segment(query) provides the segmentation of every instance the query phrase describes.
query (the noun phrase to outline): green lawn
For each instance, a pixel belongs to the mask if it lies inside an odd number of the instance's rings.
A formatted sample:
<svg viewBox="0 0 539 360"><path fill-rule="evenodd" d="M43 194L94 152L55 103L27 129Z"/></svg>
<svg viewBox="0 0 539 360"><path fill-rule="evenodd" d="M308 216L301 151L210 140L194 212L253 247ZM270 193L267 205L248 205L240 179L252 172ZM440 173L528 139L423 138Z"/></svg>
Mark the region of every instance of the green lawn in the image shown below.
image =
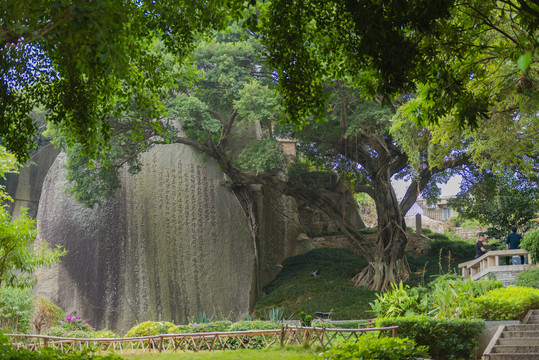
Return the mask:
<svg viewBox="0 0 539 360"><path fill-rule="evenodd" d="M216 359L221 360L281 360L310 359L314 353L310 349L306 349L299 347L294 347L292 348L260 350L250 350L228 351L196 352L183 352L163 354L146 354L128 355L122 356L126 359L133 360L143 359L160 360L170 360L174 359L187 360L195 359L208 360L212 360Z"/></svg>

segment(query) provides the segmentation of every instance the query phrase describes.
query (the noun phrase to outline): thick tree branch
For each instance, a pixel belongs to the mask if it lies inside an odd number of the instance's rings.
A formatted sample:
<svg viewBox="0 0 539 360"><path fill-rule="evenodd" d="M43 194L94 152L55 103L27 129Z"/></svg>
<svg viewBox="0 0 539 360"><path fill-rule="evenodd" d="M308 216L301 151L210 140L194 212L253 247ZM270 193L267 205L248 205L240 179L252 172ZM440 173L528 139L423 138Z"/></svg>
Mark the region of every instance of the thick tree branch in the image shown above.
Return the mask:
<svg viewBox="0 0 539 360"><path fill-rule="evenodd" d="M238 169L224 151L219 148L214 148L211 155L218 163L222 171L236 184L257 184L269 186L283 194L308 203L319 209L329 216L347 237L352 240L352 246L360 253L366 254L373 250L374 244L369 240L354 227L342 213L342 209L339 204L342 194L323 190L314 191L306 187L291 181L284 180L278 175L274 175L266 173L244 172Z"/></svg>

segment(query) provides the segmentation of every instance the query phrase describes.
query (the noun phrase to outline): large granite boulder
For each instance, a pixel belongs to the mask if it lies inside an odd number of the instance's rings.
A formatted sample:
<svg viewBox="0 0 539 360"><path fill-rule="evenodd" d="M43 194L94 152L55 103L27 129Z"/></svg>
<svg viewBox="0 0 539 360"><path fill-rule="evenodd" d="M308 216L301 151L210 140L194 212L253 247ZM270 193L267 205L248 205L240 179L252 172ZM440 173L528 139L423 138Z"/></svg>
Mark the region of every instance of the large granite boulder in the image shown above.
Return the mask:
<svg viewBox="0 0 539 360"><path fill-rule="evenodd" d="M30 161L24 166L20 168L18 174L12 173L6 174L5 187L7 193L15 200L4 205L7 205L11 215L16 217L21 214L22 208L26 208L30 217L35 219L37 215L39 201L41 194L42 187L46 174L60 152L49 143L38 150L31 154Z"/></svg>
<svg viewBox="0 0 539 360"><path fill-rule="evenodd" d="M60 154L50 169L44 182L37 219L41 237L53 245L60 244L69 251L62 261L49 269L40 269L37 274L36 293L56 303L69 313L76 312L98 328L110 328L122 333L138 322L149 320L166 320L181 323L203 311L238 318L246 314L252 301L255 271L254 243L247 226L246 217L238 201L227 187L221 184L223 175L212 160L203 160L198 153L186 146L174 144L158 146L144 154L142 171L134 176L125 171L122 177L122 187L115 198L94 209L86 209L62 190L67 186L64 176L65 155ZM270 267L274 276L277 263L286 255L282 248L286 234L269 225L264 225L264 233L273 231L280 242L277 246L263 245L263 249L279 252L270 260L261 260L261 265Z"/></svg>

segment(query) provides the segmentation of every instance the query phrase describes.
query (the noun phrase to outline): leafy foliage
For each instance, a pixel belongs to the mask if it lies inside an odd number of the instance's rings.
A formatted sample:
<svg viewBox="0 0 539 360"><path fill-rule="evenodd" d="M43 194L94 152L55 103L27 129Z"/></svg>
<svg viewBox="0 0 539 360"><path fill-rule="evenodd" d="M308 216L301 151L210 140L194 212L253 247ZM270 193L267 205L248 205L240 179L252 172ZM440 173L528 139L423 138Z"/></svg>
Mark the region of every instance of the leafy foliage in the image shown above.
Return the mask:
<svg viewBox="0 0 539 360"><path fill-rule="evenodd" d="M56 146L67 152L67 178L70 183L69 191L77 200L90 207L115 196L120 185L119 172L125 165L132 175L141 171L140 154L158 144L179 143L190 145L210 156L215 156L216 147L222 146L223 155L230 153L230 162L237 160L243 170L258 172L273 172L283 168L286 159L279 144L270 132L262 141L249 142L245 148L244 137L255 137L248 133L262 114L272 114L275 101L265 101L274 95L271 80L261 58L261 46L252 35L232 24L228 32L215 33L211 43L200 40L189 61L182 63L162 49L172 70L176 77L163 96L163 104L166 108L167 117L154 117L142 108L133 106L120 117L108 120L115 135L108 140L108 146L97 149L99 156L92 159L80 145L72 145L69 138L56 126L49 125L48 134ZM241 146L233 150L226 145L239 137Z"/></svg>
<svg viewBox="0 0 539 360"><path fill-rule="evenodd" d="M233 323L226 321L215 321L217 322L199 323L193 323L185 325L177 325L169 328L167 333L187 333L210 332L225 331L229 331Z"/></svg>
<svg viewBox="0 0 539 360"><path fill-rule="evenodd" d="M532 309L536 309L539 305L539 289L515 286L513 287L503 288L492 290L482 296L472 299L469 304L469 308L466 310L469 316L480 318L486 320L523 320L528 311Z"/></svg>
<svg viewBox="0 0 539 360"><path fill-rule="evenodd" d="M113 354L101 355L94 355L87 351L81 352L75 349L65 353L60 350L53 349L48 347L36 351L24 349L16 349L11 346L10 339L0 332L0 352L2 359L9 360L86 360L120 360L123 358L118 355Z"/></svg>
<svg viewBox="0 0 539 360"><path fill-rule="evenodd" d="M193 323L185 325L176 325L166 322L153 322L149 321L137 325L128 331L125 337L143 336L163 334L190 333L234 331L242 331L272 329L279 329L281 325L277 323L259 320L252 321L241 321L233 323L228 321L223 321L204 323ZM262 336L245 337L241 341L247 349L264 349L267 345ZM240 342L238 338L227 338L225 346L229 346L236 349ZM206 350L208 344L200 344L202 350ZM221 344L215 344L213 349L220 349Z"/></svg>
<svg viewBox="0 0 539 360"><path fill-rule="evenodd" d="M39 296L35 298L35 311L33 323L35 331L40 334L42 329L49 329L53 326L59 324L61 320L65 315L63 310L51 302Z"/></svg>
<svg viewBox="0 0 539 360"><path fill-rule="evenodd" d="M454 275L450 275L446 274L438 277L428 285L430 291L422 298L421 307L425 313L436 318L466 318L469 300L483 295L494 289L501 288L502 284L498 281L485 280L479 281L472 281L469 279L463 279Z"/></svg>
<svg viewBox="0 0 539 360"><path fill-rule="evenodd" d="M7 151L5 147L0 145L0 178L3 179L7 173L16 173L18 169L18 163L16 159L12 154ZM5 192L5 184L0 184L0 202L12 201L11 197Z"/></svg>
<svg viewBox="0 0 539 360"><path fill-rule="evenodd" d="M520 244L521 247L529 251L531 255L533 263L538 263L539 259L539 229L528 232L526 235L525 235Z"/></svg>
<svg viewBox="0 0 539 360"><path fill-rule="evenodd" d="M536 268L527 269L523 271L519 274L517 275L515 284L516 286L527 287L532 287L538 289L539 289L539 268L535 267Z"/></svg>
<svg viewBox="0 0 539 360"><path fill-rule="evenodd" d="M43 241L43 245L41 249L34 250L33 246L33 242L37 234L35 220L32 220L27 214L27 210L24 208L22 214L13 220L4 206L0 206L0 284L10 286L27 287L31 285L33 280L33 274L36 267L44 266L48 266L58 261L66 252L60 245L53 249L48 248L47 243Z"/></svg>
<svg viewBox="0 0 539 360"><path fill-rule="evenodd" d="M249 171L254 171L258 174L263 172L270 173L275 173L284 168L286 163L286 158L281 145L276 139L265 139L263 140L252 142L245 147L238 158L238 165L242 170Z"/></svg>
<svg viewBox="0 0 539 360"><path fill-rule="evenodd" d="M175 326L173 323L164 321L159 322L151 321L147 321L136 325L132 328L126 333L125 337L134 337L143 336L164 334L168 333L169 329Z"/></svg>
<svg viewBox="0 0 539 360"><path fill-rule="evenodd" d="M502 287L502 283L495 281L472 281L468 279L462 279L450 274L439 276L428 284L428 288L417 287L411 288L402 284L394 285L392 290L381 294L376 294L377 300L369 305L378 317L397 317L419 315L427 315L439 318L463 318L467 316L468 302L473 298L486 294L488 291Z"/></svg>
<svg viewBox="0 0 539 360"><path fill-rule="evenodd" d="M89 325L87 321L76 315L68 315L59 321L57 325L51 327L45 330L45 334L52 336L76 338L114 338L119 337L112 330L105 329L97 331Z"/></svg>
<svg viewBox="0 0 539 360"><path fill-rule="evenodd" d="M0 321L3 332L14 333L30 333L30 325L34 307L33 297L30 293L30 289L25 289L2 286L0 294Z"/></svg>
<svg viewBox="0 0 539 360"><path fill-rule="evenodd" d="M261 7L258 25L254 19L246 23L256 26L267 49L269 62L278 75L279 87L287 113L293 121L301 122L312 114L321 117L325 115L327 98L324 89L324 79L351 78L356 86L364 88L371 95L392 93L413 88L413 74L420 70L422 57L421 39L426 35L436 33L436 20L448 16L451 1L410 3L398 1L386 6L366 1L349 4L333 1L315 1L304 2L273 1Z"/></svg>
<svg viewBox="0 0 539 360"><path fill-rule="evenodd" d="M394 360L409 359L426 358L428 355L428 346L418 346L413 340L407 339L387 337L379 338L374 338L366 336L362 336L356 342L342 342L314 357L314 359L335 360L374 359L372 360Z"/></svg>
<svg viewBox="0 0 539 360"><path fill-rule="evenodd" d="M307 315L303 310L299 315L300 315L300 322L301 326L308 327L310 327L312 324L312 320L313 320L311 315Z"/></svg>
<svg viewBox="0 0 539 360"><path fill-rule="evenodd" d="M490 237L501 239L507 235L511 226L515 225L525 231L531 226L531 220L535 219L539 210L539 190L527 176L517 172L508 172L498 173L483 171L471 168L463 178L460 193L448 203L459 212L459 218L474 220L490 226L486 233Z"/></svg>
<svg viewBox="0 0 539 360"><path fill-rule="evenodd" d="M391 317L410 316L420 312L419 307L420 294L417 288L411 288L400 282L398 285L392 284L392 290L382 293L376 293L377 300L370 304L372 310L376 315L378 317Z"/></svg>
<svg viewBox="0 0 539 360"><path fill-rule="evenodd" d="M151 1L51 2L35 2L25 5L17 1L3 2L1 6L5 28L0 37L0 71L2 84L0 94L0 135L5 146L21 158L25 158L32 147L32 139L36 126L28 115L36 105L43 104L49 111L47 118L58 125L71 143L79 142L86 153L93 153L106 143L110 128L108 122L109 116L118 117L132 107L142 108L153 118L165 113L159 97L171 83L171 72L167 66L163 51L154 51L156 39L161 40L164 48L170 51L178 62L184 61L198 38L227 25L231 14L239 14L234 3L226 5L220 1L210 3L178 0L164 3Z"/></svg>
<svg viewBox="0 0 539 360"><path fill-rule="evenodd" d="M433 256L439 255L445 258L450 255L459 259L472 259L475 255L475 248L473 243L468 242L460 240L449 240L447 236L443 234L435 233L427 236L432 239L429 243L428 253Z"/></svg>
<svg viewBox="0 0 539 360"><path fill-rule="evenodd" d="M67 331L91 331L92 327L88 324L89 323L79 316L75 315L66 315L60 322L60 327L64 328Z"/></svg>
<svg viewBox="0 0 539 360"><path fill-rule="evenodd" d="M428 346L428 350L430 357L442 360L447 360L468 359L473 358L475 350L478 344L478 336L484 327L484 322L480 320L470 319L439 319L426 316L408 316L410 317L388 318L383 318L377 319L377 326L399 326L398 337L410 338L415 341L418 345Z"/></svg>

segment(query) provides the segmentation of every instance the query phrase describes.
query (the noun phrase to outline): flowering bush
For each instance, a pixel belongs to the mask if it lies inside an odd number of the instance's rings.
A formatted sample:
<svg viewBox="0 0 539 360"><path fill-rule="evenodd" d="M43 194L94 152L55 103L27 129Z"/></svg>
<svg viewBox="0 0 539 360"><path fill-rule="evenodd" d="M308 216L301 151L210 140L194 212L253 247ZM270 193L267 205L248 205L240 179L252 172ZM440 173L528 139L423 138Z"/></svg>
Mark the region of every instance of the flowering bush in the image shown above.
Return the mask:
<svg viewBox="0 0 539 360"><path fill-rule="evenodd" d="M67 315L60 321L58 325L45 330L45 334L52 336L67 337L90 337L88 335L96 331L84 319L79 316L75 315Z"/></svg>
<svg viewBox="0 0 539 360"><path fill-rule="evenodd" d="M66 330L67 331L94 331L94 329L89 325L87 321L76 315L67 315L61 320L60 327Z"/></svg>

